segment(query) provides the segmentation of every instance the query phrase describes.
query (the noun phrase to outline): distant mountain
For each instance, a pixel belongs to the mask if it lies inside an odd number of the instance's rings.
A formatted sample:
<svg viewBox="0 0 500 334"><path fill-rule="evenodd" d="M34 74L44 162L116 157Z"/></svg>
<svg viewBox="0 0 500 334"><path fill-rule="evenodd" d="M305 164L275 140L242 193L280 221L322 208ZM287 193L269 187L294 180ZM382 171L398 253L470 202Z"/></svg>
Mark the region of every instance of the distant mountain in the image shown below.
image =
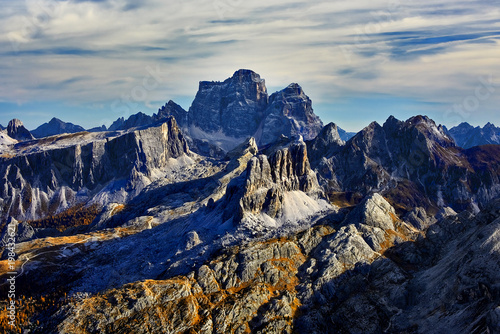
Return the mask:
<svg viewBox="0 0 500 334"><path fill-rule="evenodd" d="M153 117L141 112L132 115L126 120L122 117L118 119L114 122L112 124L109 128L110 131L123 130L129 129L141 126L149 125L153 123L154 121Z"/></svg>
<svg viewBox="0 0 500 334"><path fill-rule="evenodd" d="M98 132L107 131L107 127L105 125L101 125L103 126L91 128L86 130L86 131L91 132Z"/></svg>
<svg viewBox="0 0 500 334"><path fill-rule="evenodd" d="M178 106L168 105L160 110L164 114L180 118L179 124L188 129L188 134L195 139L204 139L217 143L226 150L235 146L246 138L253 135L259 145L269 144L283 135L290 137L296 135L301 135L307 140L313 139L321 130L323 125L319 117L314 114L311 101L298 84L294 83L284 89L269 96L265 84L265 80L261 79L260 75L250 70L241 69L235 72L232 77L222 82L206 81L201 81L195 98L187 113Z"/></svg>
<svg viewBox="0 0 500 334"><path fill-rule="evenodd" d="M500 165L500 146L485 146L478 149L464 150L458 147L442 126L437 126L430 118L423 116L413 117L404 122L398 120L391 116L382 126L374 122L357 134L343 145L340 141L335 139L339 135L330 124L331 130L321 132L319 136L309 144L309 155L312 167L317 171L320 182L325 188L333 202L338 200L337 196L346 192L357 193L361 198L373 192L378 192L382 194L403 211L416 207L424 207L428 210L435 210L443 206L450 206L459 211L477 206L481 207L491 200L500 195L499 190L494 187L490 189L488 185L496 183L498 179L497 172Z"/></svg>
<svg viewBox="0 0 500 334"><path fill-rule="evenodd" d="M22 141L33 140L34 138L30 131L25 128L22 122L18 119L14 119L9 122L7 129L7 135L10 137L19 141Z"/></svg>
<svg viewBox="0 0 500 334"><path fill-rule="evenodd" d="M483 128L479 127L474 127L469 124L465 122L457 126L450 129L449 132L457 144L459 146L467 149L476 146L491 144L500 144L500 128L488 122Z"/></svg>
<svg viewBox="0 0 500 334"><path fill-rule="evenodd" d="M85 131L84 127L70 123L64 122L61 120L54 117L47 123L41 125L31 132L35 138L42 138L55 135L67 133L75 133Z"/></svg>
<svg viewBox="0 0 500 334"><path fill-rule="evenodd" d="M7 128L3 127L0 123L0 130L3 130Z"/></svg>
<svg viewBox="0 0 500 334"><path fill-rule="evenodd" d="M199 89L189 111L184 110L181 106L170 100L166 105L159 109L157 114L150 116L140 112L131 116L127 119L122 117L118 119L109 127L110 131L131 129L140 126L146 126L162 120L169 116L173 116L183 130L192 150L198 154L221 156L244 141L247 137L254 137L260 146L272 143L282 135L289 137L301 134L305 140L311 140L320 132L323 126L322 122L312 109L312 102L299 84L293 83L284 89L269 96L263 79L254 71L241 69L235 72L233 76L222 82L206 81L200 81ZM345 141L355 134L339 129L339 133Z"/></svg>
<svg viewBox="0 0 500 334"><path fill-rule="evenodd" d="M347 141L356 135L356 132L347 132L339 127L337 127L338 133L340 137L343 141Z"/></svg>

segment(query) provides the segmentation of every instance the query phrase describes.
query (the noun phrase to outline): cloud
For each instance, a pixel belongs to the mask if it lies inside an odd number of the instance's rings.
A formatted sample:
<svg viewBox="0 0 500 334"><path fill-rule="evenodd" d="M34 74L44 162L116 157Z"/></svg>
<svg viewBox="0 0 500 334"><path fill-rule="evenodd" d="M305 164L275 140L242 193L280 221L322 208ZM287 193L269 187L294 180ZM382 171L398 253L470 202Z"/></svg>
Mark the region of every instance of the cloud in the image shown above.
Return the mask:
<svg viewBox="0 0 500 334"><path fill-rule="evenodd" d="M417 4L406 1L322 1L312 2L262 1L244 2L240 0L174 1L147 0L140 3L126 0L81 1L30 1L23 2L1 1L0 28L0 99L14 105L44 102L56 105L105 106L97 112L111 119L119 117L111 105L134 93L138 98L120 112L154 111L154 103L170 99L188 101L195 96L199 80L224 80L240 67L253 69L266 79L270 91L283 88L291 82L299 82L313 100L317 111L325 121L334 121L339 115L330 110L337 104L344 110L359 110L360 106L370 108L370 103L356 104L355 99L372 100L373 114L403 109L402 101L431 113L436 118L447 113L447 107L459 103L472 94L483 76L500 77L499 51L500 25L500 8L486 1L424 1ZM499 101L500 90L479 105L477 111L494 122L500 123L494 111ZM149 69L159 67L164 74L164 79L140 97L138 93L151 73ZM352 120L344 119L351 124L366 124L370 121L351 111ZM9 121L0 109L0 124ZM381 95L387 96L382 104L376 102ZM67 119L78 124L79 119Z"/></svg>

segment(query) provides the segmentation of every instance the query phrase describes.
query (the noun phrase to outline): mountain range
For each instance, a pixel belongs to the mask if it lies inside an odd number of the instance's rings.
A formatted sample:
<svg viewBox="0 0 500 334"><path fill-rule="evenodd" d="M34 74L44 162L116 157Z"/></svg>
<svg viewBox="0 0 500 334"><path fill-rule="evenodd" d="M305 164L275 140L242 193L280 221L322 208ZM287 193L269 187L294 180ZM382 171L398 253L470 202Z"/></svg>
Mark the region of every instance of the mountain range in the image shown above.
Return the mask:
<svg viewBox="0 0 500 334"><path fill-rule="evenodd" d="M296 82L269 96L263 78L249 70L240 70L223 82L200 81L199 90L188 112L171 100L152 116L141 113L116 120L110 127L84 131L54 119L35 133L48 135L37 139L16 119L0 135L0 204L2 252L0 278L7 279L10 271L16 271L16 292L22 301L17 308L16 327L39 333L391 333L500 333L500 145L459 146L458 141L471 144L472 130L464 124L449 130L423 115L401 120L391 116L382 124L373 122L351 136L332 123L324 125L312 110L312 102ZM16 249L12 268L8 247L10 231L16 231ZM0 326L11 331L6 318L0 318ZM9 285L0 285L0 293L7 296ZM483 139L492 132L478 129Z"/></svg>
<svg viewBox="0 0 500 334"><path fill-rule="evenodd" d="M455 141L457 145L466 149L476 146L491 144L500 144L500 128L496 126L491 123L487 123L483 128L479 127L474 127L469 124L464 122L457 126L450 129L449 132Z"/></svg>

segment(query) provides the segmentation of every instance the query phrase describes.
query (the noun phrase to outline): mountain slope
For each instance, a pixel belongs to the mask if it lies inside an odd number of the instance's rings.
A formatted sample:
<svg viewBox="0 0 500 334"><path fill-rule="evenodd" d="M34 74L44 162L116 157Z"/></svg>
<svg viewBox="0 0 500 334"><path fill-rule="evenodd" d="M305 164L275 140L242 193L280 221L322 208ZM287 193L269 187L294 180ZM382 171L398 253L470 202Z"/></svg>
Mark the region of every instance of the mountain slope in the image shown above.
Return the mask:
<svg viewBox="0 0 500 334"><path fill-rule="evenodd" d="M309 152L313 168L318 172L321 184L325 187L333 200L340 194L347 192L359 193L361 197L372 192L384 193L403 212L422 206L435 212L444 206L450 206L459 211L469 207L484 206L491 200L498 196L500 188L498 174L500 148L492 147L477 150L478 154L485 156L483 150L489 151L492 155L490 159L482 159L482 166L475 164L472 153L455 146L454 141L447 135L445 130L426 117L418 116L403 122L391 117L381 126L376 123L372 123L351 139L344 145L312 146Z"/></svg>

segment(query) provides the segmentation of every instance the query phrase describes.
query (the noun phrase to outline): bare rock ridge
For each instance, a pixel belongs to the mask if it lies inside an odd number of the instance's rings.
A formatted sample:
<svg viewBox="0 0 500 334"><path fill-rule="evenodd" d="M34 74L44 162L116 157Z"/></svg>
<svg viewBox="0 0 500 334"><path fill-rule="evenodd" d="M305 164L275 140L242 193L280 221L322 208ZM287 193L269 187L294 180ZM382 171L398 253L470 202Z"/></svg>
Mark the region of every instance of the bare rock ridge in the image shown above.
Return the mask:
<svg viewBox="0 0 500 334"><path fill-rule="evenodd" d="M353 137L344 145L329 138L337 137L325 130L314 141L307 143L310 147L309 154L313 168L318 172L320 182L330 194L337 192L358 192L363 196L372 192L380 192L389 198L402 209L409 211L416 207L422 207L438 209L443 206L451 206L458 211L469 208L482 207L499 195L500 183L498 176L500 146L483 146L468 150L464 150L456 146L453 140L444 129L425 116L415 116L404 122L391 117L381 126L374 122ZM491 156L486 163L485 155ZM330 145L321 144L332 141Z"/></svg>
<svg viewBox="0 0 500 334"><path fill-rule="evenodd" d="M311 170L307 155L307 147L301 136L290 139L284 137L273 146L264 151L250 160L245 173L228 186L225 199L226 207L225 219L234 214L237 222L241 220L248 214L257 214L264 213L271 218L279 218L282 214L286 199L285 193L293 191L299 191L307 194L317 199L323 195L317 181L316 174Z"/></svg>
<svg viewBox="0 0 500 334"><path fill-rule="evenodd" d="M189 111L188 121L190 125L197 127L206 132L221 132L229 136L237 138L252 136L256 131L268 102L268 96L265 82L259 75L252 71L248 70L240 70L235 72L233 76L223 82L214 82L204 81L200 82L199 89Z"/></svg>
<svg viewBox="0 0 500 334"><path fill-rule="evenodd" d="M121 193L125 196L138 193L148 182L154 170L169 165L169 158L175 158L189 153L189 148L174 119L170 118L166 122L113 137L113 133L108 133L109 136L96 140L91 137L90 142L85 143L85 138L91 134L81 133L83 144L73 141L73 135L51 138L60 145L46 150L31 152L31 147L44 144L46 140L35 141L29 146L22 148L28 153L15 155L14 157L0 157L0 195L3 215L16 217L20 219L35 219L71 206L101 191L108 192L113 188L109 183L114 181L117 188L112 190L115 195ZM123 185L119 186L118 180L123 180ZM119 191L122 187L125 192ZM110 188L106 189L108 183Z"/></svg>
<svg viewBox="0 0 500 334"><path fill-rule="evenodd" d="M497 145L500 144L500 129L491 123L487 123L484 127L474 127L467 123L462 123L457 126L452 128L448 131L455 141L457 145L465 149L469 149L469 148L482 145L495 144Z"/></svg>
<svg viewBox="0 0 500 334"><path fill-rule="evenodd" d="M7 132L8 136L19 141L24 141L33 140L34 138L32 134L26 129L21 121L17 119L12 119L9 123L7 127Z"/></svg>
<svg viewBox="0 0 500 334"><path fill-rule="evenodd" d="M281 134L288 137L297 135L301 135L306 140L314 139L323 127L323 123L314 113L312 107L312 102L297 83L293 83L284 89L271 95L269 99L269 104L265 112L266 117L263 122L262 127L262 134L259 142L263 144L271 143L277 139L277 134Z"/></svg>
<svg viewBox="0 0 500 334"><path fill-rule="evenodd" d="M64 122L54 117L47 123L42 124L37 128L31 132L34 137L39 138L61 134L68 133L75 133L85 131L83 127L70 123Z"/></svg>

